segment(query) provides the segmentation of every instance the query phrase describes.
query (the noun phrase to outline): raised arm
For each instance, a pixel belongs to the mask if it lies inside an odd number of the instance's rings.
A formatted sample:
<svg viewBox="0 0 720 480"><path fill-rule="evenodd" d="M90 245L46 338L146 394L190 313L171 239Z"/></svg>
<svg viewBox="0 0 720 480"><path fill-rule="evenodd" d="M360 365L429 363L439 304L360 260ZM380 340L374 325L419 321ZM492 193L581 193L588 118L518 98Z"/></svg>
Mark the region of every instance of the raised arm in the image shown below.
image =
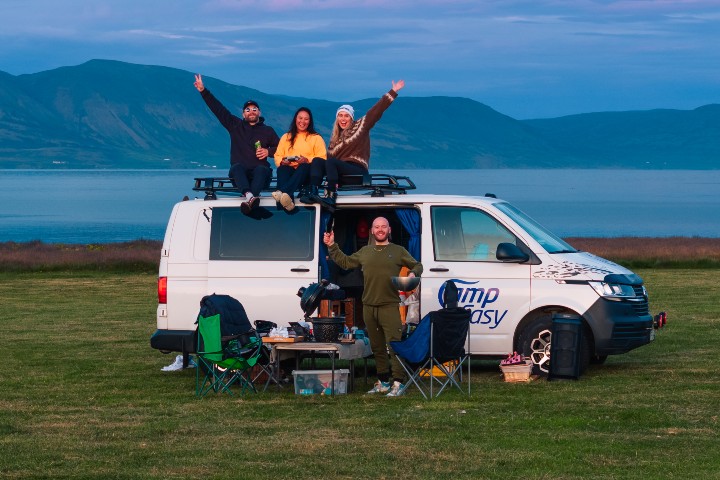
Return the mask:
<svg viewBox="0 0 720 480"><path fill-rule="evenodd" d="M205 89L202 79L202 76L199 74L195 74L195 80L194 85L197 90L202 93Z"/></svg>
<svg viewBox="0 0 720 480"><path fill-rule="evenodd" d="M367 128L372 128L380 119L385 111L392 103L397 96L400 89L404 88L405 84L404 80L399 80L398 82L392 81L392 88L387 93L383 95L375 105L369 109L365 116L364 120Z"/></svg>

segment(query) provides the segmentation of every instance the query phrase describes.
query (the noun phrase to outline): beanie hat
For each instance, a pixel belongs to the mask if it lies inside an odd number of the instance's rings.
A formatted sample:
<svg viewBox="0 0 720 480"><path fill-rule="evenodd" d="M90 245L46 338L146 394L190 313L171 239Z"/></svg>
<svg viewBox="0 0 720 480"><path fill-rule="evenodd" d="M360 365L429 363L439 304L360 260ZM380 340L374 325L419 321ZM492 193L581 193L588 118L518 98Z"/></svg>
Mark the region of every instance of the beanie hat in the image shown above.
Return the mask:
<svg viewBox="0 0 720 480"><path fill-rule="evenodd" d="M340 112L345 112L349 114L354 121L354 108L350 105L345 104L339 107L336 113L336 117Z"/></svg>

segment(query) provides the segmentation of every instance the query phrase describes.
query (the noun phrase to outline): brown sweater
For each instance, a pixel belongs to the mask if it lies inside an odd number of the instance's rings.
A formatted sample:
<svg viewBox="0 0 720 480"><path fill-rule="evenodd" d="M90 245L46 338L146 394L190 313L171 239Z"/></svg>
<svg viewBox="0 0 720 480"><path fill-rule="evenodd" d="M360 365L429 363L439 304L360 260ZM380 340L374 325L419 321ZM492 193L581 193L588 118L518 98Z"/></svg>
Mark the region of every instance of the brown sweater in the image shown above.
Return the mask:
<svg viewBox="0 0 720 480"><path fill-rule="evenodd" d="M364 246L356 252L349 256L343 253L335 242L329 249L329 254L332 260L343 269L362 267L364 282L362 301L364 305L378 306L399 303L399 294L392 282L391 277L398 276L402 266L409 268L418 278L423 272L423 265L413 258L407 250L401 246L391 243L387 245Z"/></svg>
<svg viewBox="0 0 720 480"><path fill-rule="evenodd" d="M347 128L341 131L337 139L331 139L328 151L329 155L341 160L358 164L369 170L370 148L370 130L380 119L385 110L387 109L398 95L393 89L383 95L377 103L367 111L366 115L355 121Z"/></svg>

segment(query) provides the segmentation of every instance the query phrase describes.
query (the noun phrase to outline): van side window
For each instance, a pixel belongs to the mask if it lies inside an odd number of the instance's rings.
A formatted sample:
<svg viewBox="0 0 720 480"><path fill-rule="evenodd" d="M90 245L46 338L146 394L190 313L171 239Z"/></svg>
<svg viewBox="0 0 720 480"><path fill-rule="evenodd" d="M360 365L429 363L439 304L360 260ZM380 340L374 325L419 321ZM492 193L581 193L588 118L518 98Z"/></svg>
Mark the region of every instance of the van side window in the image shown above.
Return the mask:
<svg viewBox="0 0 720 480"><path fill-rule="evenodd" d="M214 208L212 214L212 224L209 260L252 261L305 261L312 260L314 256L315 224L316 210L309 208L299 208L292 216L284 212L273 212L266 218L254 218L243 214L239 208Z"/></svg>
<svg viewBox="0 0 720 480"><path fill-rule="evenodd" d="M431 211L432 217L433 243L435 260L442 261L496 261L496 252L498 244L505 242L517 244L516 237L494 218L488 214L478 209L466 207L433 207Z"/></svg>

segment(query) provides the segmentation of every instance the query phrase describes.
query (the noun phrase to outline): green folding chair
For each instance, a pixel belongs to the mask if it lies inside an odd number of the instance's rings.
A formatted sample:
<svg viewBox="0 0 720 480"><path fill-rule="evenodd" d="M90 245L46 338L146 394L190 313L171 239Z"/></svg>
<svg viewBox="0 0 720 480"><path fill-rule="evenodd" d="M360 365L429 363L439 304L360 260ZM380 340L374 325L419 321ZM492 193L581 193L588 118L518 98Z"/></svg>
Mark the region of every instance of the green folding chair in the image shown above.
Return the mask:
<svg viewBox="0 0 720 480"><path fill-rule="evenodd" d="M198 364L196 370L196 395L201 398L209 392L233 394L231 386L239 386L241 395L248 391L256 393L255 387L250 376L250 371L260 357L263 345L262 341L254 329L246 333L225 337L221 337L221 322L220 313L208 317L198 316L198 344L196 354Z"/></svg>

